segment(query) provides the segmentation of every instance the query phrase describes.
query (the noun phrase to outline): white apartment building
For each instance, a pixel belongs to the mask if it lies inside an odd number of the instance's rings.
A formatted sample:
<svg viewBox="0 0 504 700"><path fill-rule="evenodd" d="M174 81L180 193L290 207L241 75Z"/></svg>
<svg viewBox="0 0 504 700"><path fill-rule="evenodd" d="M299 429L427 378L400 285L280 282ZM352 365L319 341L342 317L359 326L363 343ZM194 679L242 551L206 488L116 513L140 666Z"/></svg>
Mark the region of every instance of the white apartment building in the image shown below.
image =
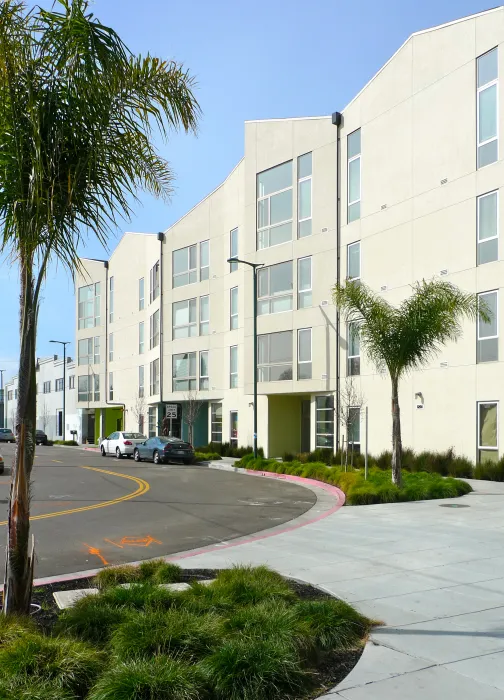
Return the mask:
<svg viewBox="0 0 504 700"><path fill-rule="evenodd" d="M37 399L36 428L44 431L50 440L76 439L80 442L81 436L80 426L82 422L78 414L76 403L75 361L70 357L66 357L66 372L63 371L64 365L62 357L55 355L43 358L37 358L36 366ZM15 432L15 421L17 405L18 383L17 374L5 385L6 409L6 426ZM65 393L65 418L66 430L64 436L63 423L63 393ZM66 381L66 392L62 391ZM74 436L71 431L77 431Z"/></svg>
<svg viewBox="0 0 504 700"><path fill-rule="evenodd" d="M363 357L332 303L331 288L338 279L359 278L395 305L410 294L413 282L441 275L466 291L483 295L494 314L491 323L465 324L462 341L446 346L427 368L408 377L400 386L403 444L417 450L453 448L472 459L497 457L504 430L498 409L504 397L504 350L499 335L504 277L504 250L499 241L502 228L499 202L504 181L504 164L499 142L504 112L500 76L504 76L504 8L500 7L412 35L345 109L330 116L252 121L245 124L244 157L222 184L163 234L125 234L108 261L83 260L88 276L77 280L78 407L83 409L83 435L92 439L123 426L155 434L168 405L178 404L174 432L181 434L180 414L190 390L204 400L194 443L223 440L252 445L253 424L253 279L250 267L225 262L229 256L264 265L258 277L258 441L268 456L340 445L345 433L337 420L341 386L347 375L353 376L369 410L369 450L374 454L391 447L390 382ZM359 444L362 431L356 426L353 438Z"/></svg>

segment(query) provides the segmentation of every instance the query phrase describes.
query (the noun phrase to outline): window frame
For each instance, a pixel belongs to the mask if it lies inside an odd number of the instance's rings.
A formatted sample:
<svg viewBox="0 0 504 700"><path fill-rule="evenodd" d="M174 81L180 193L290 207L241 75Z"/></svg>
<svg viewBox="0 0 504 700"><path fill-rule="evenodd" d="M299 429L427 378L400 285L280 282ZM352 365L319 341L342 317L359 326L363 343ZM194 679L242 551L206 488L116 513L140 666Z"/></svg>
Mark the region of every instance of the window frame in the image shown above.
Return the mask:
<svg viewBox="0 0 504 700"><path fill-rule="evenodd" d="M305 256L297 259L297 310L299 310L307 308L311 308L313 305L312 299L313 287L313 262L311 254L310 256ZM302 290L300 288L300 282L301 276L300 274L301 262L306 260L310 260L310 287ZM300 301L302 297L304 298L305 296L310 298L310 305L301 305Z"/></svg>
<svg viewBox="0 0 504 700"><path fill-rule="evenodd" d="M358 321L351 321L347 323L347 371L346 376L360 376L361 355L360 348L360 338L359 341L359 353L356 355L350 355L351 343L351 326L355 326L358 328L360 324ZM357 359L359 360L357 372L352 371L352 361Z"/></svg>
<svg viewBox="0 0 504 700"><path fill-rule="evenodd" d="M114 360L114 334L112 331L109 335L108 349L109 351L109 362L115 361Z"/></svg>
<svg viewBox="0 0 504 700"><path fill-rule="evenodd" d="M230 230L230 242L229 249L230 253L229 258L239 258L239 227L236 227ZM238 270L239 264L236 262L230 262L230 273L234 272ZM236 253L233 252L233 242L234 238L233 234L236 234Z"/></svg>
<svg viewBox="0 0 504 700"><path fill-rule="evenodd" d="M301 328L297 330L297 380L301 381L312 380L313 362L313 337L312 328L311 327L307 328ZM310 360L300 360L300 346L301 334L309 331L310 341ZM310 377L300 377L300 365L310 365Z"/></svg>
<svg viewBox="0 0 504 700"><path fill-rule="evenodd" d="M138 370L138 398L140 399L145 398L145 365L139 365Z"/></svg>
<svg viewBox="0 0 504 700"><path fill-rule="evenodd" d="M476 169L481 169L499 161L499 85L498 60L499 58L498 45L482 54L476 58ZM489 89L495 85L496 91L496 136L481 142L479 141L480 135L480 97L483 92ZM497 51L497 77L479 87L478 83L478 61L493 51ZM480 148L494 141L497 141L497 152L496 159L490 163L484 165L480 165Z"/></svg>
<svg viewBox="0 0 504 700"><path fill-rule="evenodd" d="M262 316L293 311L294 280L293 260L277 263L259 268L257 272L257 300L258 316ZM290 265L291 279L291 288L290 293L284 290L271 294L271 271L281 266ZM279 311L272 311L274 300L290 298L290 308ZM261 285L260 280L267 273L267 280L268 294L264 296L259 296L259 290ZM264 312L260 310L261 303L267 303L268 307L268 311Z"/></svg>
<svg viewBox="0 0 504 700"><path fill-rule="evenodd" d="M480 298L491 294L495 294L496 302L495 320L496 322L496 333L495 335L480 337L480 320L479 315L476 322L476 339L477 343L476 352L476 364L484 364L488 362L499 362L499 289L494 289L478 293L477 295L478 303ZM480 341L488 340L492 340L497 339L497 358L494 360L479 360L479 345Z"/></svg>
<svg viewBox="0 0 504 700"><path fill-rule="evenodd" d="M150 272L150 286L149 303L153 303L160 295L160 260L157 260L155 264L151 267Z"/></svg>
<svg viewBox="0 0 504 700"><path fill-rule="evenodd" d="M160 309L157 309L154 313L150 315L150 326L149 349L153 349L159 346L160 340Z"/></svg>
<svg viewBox="0 0 504 700"><path fill-rule="evenodd" d="M138 288L139 296L139 311L140 311L144 310L145 306L145 278L143 277L139 279L139 284Z"/></svg>
<svg viewBox="0 0 504 700"><path fill-rule="evenodd" d="M209 279L210 265L210 243L209 239L199 242L199 281L205 281ZM206 243L207 249L208 264L203 266L202 263L202 248ZM206 274L203 274L202 270L206 270Z"/></svg>
<svg viewBox="0 0 504 700"><path fill-rule="evenodd" d="M291 217L271 225L271 197L275 196L287 191L291 190L292 194L292 205L293 203L294 182L293 184L294 175L293 171L294 167L293 160L291 159L275 165L256 174L256 250L261 250L277 246L292 241L292 224L294 220L294 214L291 210ZM263 196L259 196L259 176L264 173L287 164L291 163L291 185ZM282 226L289 223L291 224L290 239L271 245L271 229ZM268 226L259 227L259 203L268 199ZM261 246L259 245L261 233L268 231L267 239L269 244Z"/></svg>
<svg viewBox="0 0 504 700"><path fill-rule="evenodd" d="M351 281L361 280L361 241L354 241L354 242L347 245L347 279ZM359 272L358 276L351 277L349 273L350 271L350 249L356 246L360 247L359 248Z"/></svg>
<svg viewBox="0 0 504 700"><path fill-rule="evenodd" d="M69 382L68 389L71 390L75 389L75 375L69 375Z"/></svg>
<svg viewBox="0 0 504 700"><path fill-rule="evenodd" d="M258 363L257 367L258 373L258 382L263 382L292 381L293 377L294 356L293 349L293 330L287 330L285 331L280 331L258 335L257 340L257 349ZM270 367L289 367L289 361L283 362L271 362L271 337L276 336L280 334L290 334L290 348L291 352L290 365L290 377L286 377L283 379L270 379ZM267 352L268 358L268 362L264 363L260 363L260 344L262 338L268 338L268 343ZM267 370L268 378L263 380L262 373Z"/></svg>
<svg viewBox="0 0 504 700"><path fill-rule="evenodd" d="M150 367L149 376L150 381L149 394L151 396L155 396L159 395L160 391L160 365L159 358L155 358L155 359L151 361L149 367Z"/></svg>
<svg viewBox="0 0 504 700"><path fill-rule="evenodd" d="M485 264L489 264L491 262L497 262L499 259L499 219L500 215L499 194L499 187L476 197L476 266L478 267ZM496 202L496 234L487 238L480 240L480 209L481 201L484 199L495 196ZM497 243L497 256L495 260L484 262L480 262L479 257L480 245L496 239Z"/></svg>
<svg viewBox="0 0 504 700"><path fill-rule="evenodd" d="M141 321L138 325L138 355L144 354L145 350L145 322Z"/></svg>
<svg viewBox="0 0 504 700"><path fill-rule="evenodd" d="M297 157L296 163L297 167L297 238L299 239L308 237L313 234L313 152L310 151ZM302 218L300 216L300 203L301 199L300 194L301 184L310 180L310 216ZM311 170L310 175L299 177L299 162L301 158L308 155L311 155ZM306 221L311 221L310 233L300 236L301 223Z"/></svg>
<svg viewBox="0 0 504 700"><path fill-rule="evenodd" d="M55 379L55 392L62 392L64 389L64 380L62 377L60 378Z"/></svg>
<svg viewBox="0 0 504 700"><path fill-rule="evenodd" d="M210 434L212 443L222 443L223 415L223 408L222 403L216 402L211 402L210 409ZM217 414L216 408L220 408L220 416L215 415ZM214 430L214 426L219 427L220 425L220 429ZM216 436L220 436L220 439L216 439L215 435ZM220 420L216 420L216 418L220 418Z"/></svg>
<svg viewBox="0 0 504 700"><path fill-rule="evenodd" d="M198 282L198 244L196 243L172 251L172 288L174 289L196 283ZM182 251L187 251L187 268L182 272L174 273L174 260L175 254ZM175 279L184 275L188 275L188 280L185 284L175 285ZM190 268L191 260L191 249L195 249L195 268ZM194 273L194 280L190 281L191 273Z"/></svg>
<svg viewBox="0 0 504 700"><path fill-rule="evenodd" d="M477 464L481 463L480 456L480 452L484 450L489 451L495 451L498 457L499 451L499 400L488 400L486 401L477 401L477 439L476 443L477 447ZM490 446L483 446L480 444L481 426L481 415L480 406L496 405L496 410L496 447Z"/></svg>
<svg viewBox="0 0 504 700"><path fill-rule="evenodd" d="M48 394L51 393L51 380L49 380L43 382L43 392L44 394Z"/></svg>
<svg viewBox="0 0 504 700"><path fill-rule="evenodd" d="M334 450L335 430L335 407L334 394L315 395L315 449L327 449L332 451ZM332 421L323 420L319 420L318 416L321 411L332 411ZM318 429L319 424L328 424L332 424L332 432L328 433L319 432ZM330 399L332 406L319 408L318 403L320 399ZM322 444L324 445L319 444L319 437L331 438L332 445Z"/></svg>
<svg viewBox="0 0 504 700"><path fill-rule="evenodd" d="M199 296L199 328L198 328L200 336L206 336L210 334L210 294ZM208 319L202 318L202 313L204 308L204 304L202 302L203 298L207 300Z"/></svg>
<svg viewBox="0 0 504 700"><path fill-rule="evenodd" d="M356 204L360 204L362 200L362 141L360 144L360 148L359 153L351 157L348 156L348 145L350 137L358 131L362 130L360 126L358 129L355 129L347 135L347 224L353 223L361 218L360 205L359 208L359 214L356 218L350 219L350 208ZM351 164L359 159L359 195L358 199L350 201L350 170ZM360 141L362 137L362 132L361 132Z"/></svg>
<svg viewBox="0 0 504 700"><path fill-rule="evenodd" d="M189 299L183 300L176 302L172 302L172 339L175 340L183 338L196 337L198 334L198 319L197 296ZM175 325L175 305L181 305L186 303L189 322L185 324ZM176 330L187 328L188 332L187 335L182 335L176 336ZM194 302L193 306L195 319L194 322L191 322L191 302ZM194 334L191 334L191 329L194 328L195 330Z"/></svg>
<svg viewBox="0 0 504 700"><path fill-rule="evenodd" d="M198 355L196 351L178 353L172 354L172 391L183 391L188 392L197 390L198 382ZM183 356L187 356L188 373L186 377L177 377L175 373L176 359ZM189 374L191 365L191 356L194 356L194 361L195 375ZM177 382L188 381L188 387L177 388ZM192 381L194 385L190 385Z"/></svg>
<svg viewBox="0 0 504 700"><path fill-rule="evenodd" d="M209 390L210 386L209 379L209 353L208 349L203 351L199 351L199 370L198 385L200 391L205 391ZM202 375L202 361L205 355L206 359L207 373ZM206 382L206 386L204 385Z"/></svg>
<svg viewBox="0 0 504 700"><path fill-rule="evenodd" d="M109 372L108 381L108 391L109 401L113 401L114 397L114 381L113 372Z"/></svg>
<svg viewBox="0 0 504 700"><path fill-rule="evenodd" d="M229 388L232 389L238 388L239 365L238 364L239 360L239 356L238 345L230 346L229 361ZM233 356L235 356L236 366L236 370L233 372Z"/></svg>
<svg viewBox="0 0 504 700"><path fill-rule="evenodd" d="M238 308L239 300L239 286L234 287L230 288L229 305L230 303L230 330L234 330L238 329L239 325L239 312ZM234 294L236 298L236 310L233 314L233 298Z"/></svg>
<svg viewBox="0 0 504 700"><path fill-rule="evenodd" d="M101 302L101 286L100 282L95 282L78 288L77 293L77 324L78 330L83 330L97 327L101 325L101 312L100 308ZM80 316L81 304L85 304L88 303L92 303L92 316ZM80 296L83 289L92 289L92 298L81 301ZM87 323L90 319L93 323Z"/></svg>
<svg viewBox="0 0 504 700"><path fill-rule="evenodd" d="M112 323L114 320L114 286L115 288L114 276L109 277L109 323Z"/></svg>
<svg viewBox="0 0 504 700"><path fill-rule="evenodd" d="M348 406L347 425L347 431L350 432L350 427L354 427L354 423L352 420L352 425L350 426L350 411L358 411L358 418L357 425L358 423L359 441L354 440L350 441L350 437L351 436L347 435L347 444L349 445L358 446L360 450L361 440L361 424L362 416L361 414L362 410L362 406Z"/></svg>

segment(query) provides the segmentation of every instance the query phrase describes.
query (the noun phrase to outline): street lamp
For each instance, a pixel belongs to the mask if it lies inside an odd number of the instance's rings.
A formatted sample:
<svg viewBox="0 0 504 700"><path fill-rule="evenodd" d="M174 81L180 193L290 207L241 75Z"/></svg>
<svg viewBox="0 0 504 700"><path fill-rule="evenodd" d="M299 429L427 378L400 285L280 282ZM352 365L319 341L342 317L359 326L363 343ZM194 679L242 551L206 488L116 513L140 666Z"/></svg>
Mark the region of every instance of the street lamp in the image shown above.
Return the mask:
<svg viewBox="0 0 504 700"><path fill-rule="evenodd" d="M0 395L2 402L2 423L0 427L4 428L5 426L6 419L5 412L5 407L6 403L5 402L4 390L3 377L3 373L7 370L1 369L0 370Z"/></svg>
<svg viewBox="0 0 504 700"><path fill-rule="evenodd" d="M253 328L254 350L253 354L254 376L254 392L253 415L254 426L253 429L253 442L254 458L257 458L257 272L258 268L262 267L264 263L254 263L236 258L228 258L227 263L239 263L247 265L253 269L253 280L254 284L253 295Z"/></svg>
<svg viewBox="0 0 504 700"><path fill-rule="evenodd" d="M70 344L70 341L66 341L50 340L49 342L63 345L63 402L63 421L62 432L63 442L66 438L66 413L65 409L66 401L66 345Z"/></svg>

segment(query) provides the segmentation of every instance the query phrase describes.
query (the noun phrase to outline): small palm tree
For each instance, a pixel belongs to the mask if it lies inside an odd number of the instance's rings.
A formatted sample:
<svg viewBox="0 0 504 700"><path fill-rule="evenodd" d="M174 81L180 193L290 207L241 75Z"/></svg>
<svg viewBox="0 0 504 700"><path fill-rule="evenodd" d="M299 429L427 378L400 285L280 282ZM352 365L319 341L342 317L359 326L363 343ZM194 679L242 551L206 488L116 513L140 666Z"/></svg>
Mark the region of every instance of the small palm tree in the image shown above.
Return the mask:
<svg viewBox="0 0 504 700"><path fill-rule="evenodd" d="M360 281L349 281L333 287L333 298L336 305L342 312L349 326L350 331L358 334L361 347L379 371L386 367L390 375L392 387L392 482L401 487L402 448L400 412L398 393L399 381L407 373L425 366L448 341L455 341L462 335L462 322L464 318L475 320L479 314L485 321L489 321L488 310L479 303L476 295L464 293L451 283L435 280L418 282L413 287L413 294L395 308Z"/></svg>
<svg viewBox="0 0 504 700"><path fill-rule="evenodd" d="M20 267L20 354L18 400L15 425L17 441L9 507L4 612L28 613L33 579L33 556L29 556L30 477L33 465L36 406L35 345L40 292L51 259L58 261L73 274L80 268L78 249L88 231L95 235L104 245L110 232L118 226L118 219L128 218L140 189L167 200L171 192L172 170L153 145L153 129L165 137L172 128L195 132L200 110L193 93L194 80L180 64L151 57L134 57L113 29L103 26L88 12L86 0L54 0L61 12L37 8L30 12L21 0L0 0L0 222L2 226L0 253L8 251Z"/></svg>

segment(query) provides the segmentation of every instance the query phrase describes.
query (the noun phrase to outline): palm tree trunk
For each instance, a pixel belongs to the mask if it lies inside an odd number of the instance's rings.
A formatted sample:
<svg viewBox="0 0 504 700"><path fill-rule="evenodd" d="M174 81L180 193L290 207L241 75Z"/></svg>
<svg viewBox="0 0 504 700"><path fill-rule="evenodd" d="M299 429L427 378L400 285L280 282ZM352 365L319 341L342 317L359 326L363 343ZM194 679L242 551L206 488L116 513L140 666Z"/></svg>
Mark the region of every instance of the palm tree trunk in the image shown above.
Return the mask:
<svg viewBox="0 0 504 700"><path fill-rule="evenodd" d="M34 436L36 417L36 393L35 354L37 305L32 272L31 261L21 261L21 337L20 360L18 379L18 399L15 429L17 436L15 457L12 474L8 518L8 529L3 613L29 614L33 582L33 558L29 556L30 506L30 479L34 458L35 445Z"/></svg>
<svg viewBox="0 0 504 700"><path fill-rule="evenodd" d="M399 487L401 487L402 481L402 444L401 433L400 410L398 396L398 380L392 377L392 482Z"/></svg>

